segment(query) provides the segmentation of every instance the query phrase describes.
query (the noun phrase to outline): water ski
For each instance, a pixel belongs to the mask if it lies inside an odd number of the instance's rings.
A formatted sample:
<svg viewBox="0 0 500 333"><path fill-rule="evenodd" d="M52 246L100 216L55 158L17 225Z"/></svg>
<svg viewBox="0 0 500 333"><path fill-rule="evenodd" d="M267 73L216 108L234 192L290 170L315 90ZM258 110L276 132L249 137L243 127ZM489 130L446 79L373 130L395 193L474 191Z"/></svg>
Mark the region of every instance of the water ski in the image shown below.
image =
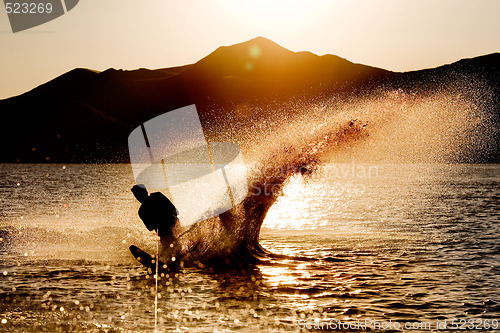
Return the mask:
<svg viewBox="0 0 500 333"><path fill-rule="evenodd" d="M144 266L154 272L156 271L156 268L155 257L142 250L136 246L132 245L129 247L130 251L136 260L138 261ZM158 266L159 272L163 271L164 272L168 270L168 269L167 265L160 261L159 260Z"/></svg>

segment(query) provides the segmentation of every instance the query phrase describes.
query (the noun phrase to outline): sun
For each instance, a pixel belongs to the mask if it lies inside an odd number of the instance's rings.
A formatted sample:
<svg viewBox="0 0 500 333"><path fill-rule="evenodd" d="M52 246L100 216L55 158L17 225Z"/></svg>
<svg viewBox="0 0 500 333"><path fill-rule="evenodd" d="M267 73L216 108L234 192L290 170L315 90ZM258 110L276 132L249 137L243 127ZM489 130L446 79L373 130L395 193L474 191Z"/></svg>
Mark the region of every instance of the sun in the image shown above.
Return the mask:
<svg viewBox="0 0 500 333"><path fill-rule="evenodd" d="M296 0L254 0L250 1L245 1L244 6L249 12L249 14L253 14L254 18L260 16L263 18L269 18L278 19L281 17L288 17L296 15L300 15L300 8L304 5L305 7L306 1Z"/></svg>
<svg viewBox="0 0 500 333"><path fill-rule="evenodd" d="M260 34L266 35L276 31L299 28L301 22L310 5L308 7L308 1L300 0L253 0L249 1L231 0L217 0L217 4L223 15L233 20L240 28Z"/></svg>

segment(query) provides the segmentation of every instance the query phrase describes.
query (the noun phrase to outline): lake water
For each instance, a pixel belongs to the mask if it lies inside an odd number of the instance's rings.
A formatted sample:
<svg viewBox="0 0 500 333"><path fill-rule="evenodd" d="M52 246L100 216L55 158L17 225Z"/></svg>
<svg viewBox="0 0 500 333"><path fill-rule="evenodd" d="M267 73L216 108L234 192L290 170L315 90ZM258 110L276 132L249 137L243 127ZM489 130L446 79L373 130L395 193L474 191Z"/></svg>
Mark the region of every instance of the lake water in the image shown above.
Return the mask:
<svg viewBox="0 0 500 333"><path fill-rule="evenodd" d="M261 235L262 246L271 252L289 255L296 259L273 259L244 271L212 272L189 268L159 281L158 296L157 330L163 332L265 332L298 331L326 323L332 325L367 323L366 329L380 330L410 323L418 331L437 331L436 325L445 321L448 329L462 327L471 319L478 328L497 327L500 316L500 165L330 165L322 166L311 178L297 177L290 182L267 216ZM150 332L155 330L155 282L127 251L131 243L153 252L155 245L153 235L148 232L137 216L138 205L129 189L134 183L129 165L81 165L67 164L22 165L2 164L0 168L0 297L0 331L53 332L83 331L98 332Z"/></svg>

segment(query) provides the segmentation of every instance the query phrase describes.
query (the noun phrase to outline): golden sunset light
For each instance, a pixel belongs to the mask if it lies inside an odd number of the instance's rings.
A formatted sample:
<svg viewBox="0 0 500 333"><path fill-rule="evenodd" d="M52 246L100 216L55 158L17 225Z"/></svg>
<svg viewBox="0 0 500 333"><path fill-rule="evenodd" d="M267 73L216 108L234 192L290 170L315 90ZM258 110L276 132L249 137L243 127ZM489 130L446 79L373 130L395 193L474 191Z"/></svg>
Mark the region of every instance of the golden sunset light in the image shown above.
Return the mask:
<svg viewBox="0 0 500 333"><path fill-rule="evenodd" d="M5 0L0 9L0 112L3 124L0 134L0 332L324 332L328 331L385 332L444 332L468 329L494 331L500 330L499 262L500 208L500 1L494 0L194 0L176 1L154 0Z"/></svg>

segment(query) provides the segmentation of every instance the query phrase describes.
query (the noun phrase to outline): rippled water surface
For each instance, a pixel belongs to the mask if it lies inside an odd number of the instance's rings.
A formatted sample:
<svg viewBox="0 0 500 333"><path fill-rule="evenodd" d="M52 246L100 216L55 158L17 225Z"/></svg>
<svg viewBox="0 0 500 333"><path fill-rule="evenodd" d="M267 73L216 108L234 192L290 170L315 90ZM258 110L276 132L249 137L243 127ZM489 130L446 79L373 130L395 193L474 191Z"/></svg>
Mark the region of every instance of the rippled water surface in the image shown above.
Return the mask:
<svg viewBox="0 0 500 333"><path fill-rule="evenodd" d="M158 331L202 332L225 331L298 331L304 323L361 320L411 322L431 322L434 331L436 320L453 319L500 320L500 165L332 165L323 166L311 178L294 178L284 189L284 194L268 214L261 235L261 244L269 251L290 256L282 259L274 259L243 271L217 272L188 269L159 280ZM63 331L130 332L155 330L155 280L129 255L128 246L133 243L153 252L154 240L137 216L138 205L129 190L133 183L130 166L125 165L0 165L0 239L0 331Z"/></svg>

